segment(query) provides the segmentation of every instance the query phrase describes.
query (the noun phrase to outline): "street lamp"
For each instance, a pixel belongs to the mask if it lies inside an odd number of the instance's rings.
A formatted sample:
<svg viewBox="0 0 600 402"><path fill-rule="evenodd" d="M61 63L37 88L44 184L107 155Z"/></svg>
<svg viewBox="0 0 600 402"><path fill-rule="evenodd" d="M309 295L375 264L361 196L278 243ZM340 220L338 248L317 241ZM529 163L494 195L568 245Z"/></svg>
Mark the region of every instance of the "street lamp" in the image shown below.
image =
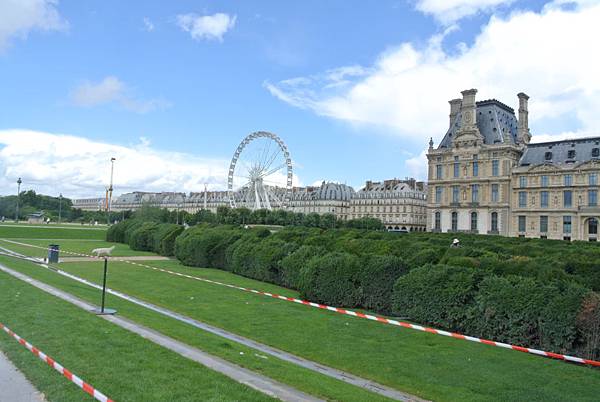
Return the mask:
<svg viewBox="0 0 600 402"><path fill-rule="evenodd" d="M61 223L62 205L62 199L63 197L61 192L59 195L59 208L58 223Z"/></svg>
<svg viewBox="0 0 600 402"><path fill-rule="evenodd" d="M112 200L113 184L114 162L117 159L113 157L112 156L110 160L111 164L111 169L110 182L109 186L107 190L106 202L107 220L107 225L110 225L110 213Z"/></svg>
<svg viewBox="0 0 600 402"><path fill-rule="evenodd" d="M17 196L16 209L16 213L15 220L17 224L19 221L19 210L20 192L20 186L22 182L21 178L19 177L17 181L18 187Z"/></svg>

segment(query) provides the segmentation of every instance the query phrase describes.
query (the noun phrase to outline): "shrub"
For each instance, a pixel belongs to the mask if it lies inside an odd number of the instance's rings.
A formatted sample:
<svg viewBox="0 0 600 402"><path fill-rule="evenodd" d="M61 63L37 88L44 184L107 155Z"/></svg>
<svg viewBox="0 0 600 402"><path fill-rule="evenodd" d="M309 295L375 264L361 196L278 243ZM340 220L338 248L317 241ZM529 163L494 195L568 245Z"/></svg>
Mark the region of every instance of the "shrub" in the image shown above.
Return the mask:
<svg viewBox="0 0 600 402"><path fill-rule="evenodd" d="M362 266L360 272L360 283L363 297L361 303L364 308L376 311L385 314L390 314L392 310L392 296L394 284L400 276L407 273L408 269L401 258L393 256L371 255L367 255L362 258Z"/></svg>
<svg viewBox="0 0 600 402"><path fill-rule="evenodd" d="M394 285L393 296L393 311L395 315L406 316L417 322L428 324L448 329L463 331L473 317L474 299L479 278L473 268L465 267L454 267L443 265L426 265L412 270L407 274L400 277Z"/></svg>
<svg viewBox="0 0 600 402"><path fill-rule="evenodd" d="M301 270L313 257L325 254L326 252L325 248L314 246L302 246L281 260L280 264L281 268L281 284L286 287L294 289L298 289L298 284Z"/></svg>
<svg viewBox="0 0 600 402"><path fill-rule="evenodd" d="M153 251L161 255L170 256L174 254L174 248L175 240L181 233L184 229L182 226L174 224L165 223L158 226L154 233L153 242Z"/></svg>
<svg viewBox="0 0 600 402"><path fill-rule="evenodd" d="M339 306L354 307L359 305L361 300L360 287L360 265L358 257L347 253L333 252L311 259L301 271L299 283L299 289L302 297L321 303L329 304Z"/></svg>
<svg viewBox="0 0 600 402"><path fill-rule="evenodd" d="M130 229L125 232L129 245L133 250L152 251L154 250L154 236L160 224L153 222L145 222L138 226L131 227Z"/></svg>

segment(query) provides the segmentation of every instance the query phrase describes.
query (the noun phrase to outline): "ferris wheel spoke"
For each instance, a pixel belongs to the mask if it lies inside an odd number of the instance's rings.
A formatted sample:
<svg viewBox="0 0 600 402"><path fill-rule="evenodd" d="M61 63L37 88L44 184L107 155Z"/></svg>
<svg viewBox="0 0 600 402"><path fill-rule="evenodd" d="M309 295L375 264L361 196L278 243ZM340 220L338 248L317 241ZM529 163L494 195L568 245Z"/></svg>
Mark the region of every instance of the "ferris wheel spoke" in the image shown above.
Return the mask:
<svg viewBox="0 0 600 402"><path fill-rule="evenodd" d="M269 169L270 167L276 159L277 157L281 152L281 148L278 147L276 151L265 166L264 169L265 170Z"/></svg>
<svg viewBox="0 0 600 402"><path fill-rule="evenodd" d="M281 164L267 172L261 175L262 178L267 177L281 169L287 166L287 162Z"/></svg>

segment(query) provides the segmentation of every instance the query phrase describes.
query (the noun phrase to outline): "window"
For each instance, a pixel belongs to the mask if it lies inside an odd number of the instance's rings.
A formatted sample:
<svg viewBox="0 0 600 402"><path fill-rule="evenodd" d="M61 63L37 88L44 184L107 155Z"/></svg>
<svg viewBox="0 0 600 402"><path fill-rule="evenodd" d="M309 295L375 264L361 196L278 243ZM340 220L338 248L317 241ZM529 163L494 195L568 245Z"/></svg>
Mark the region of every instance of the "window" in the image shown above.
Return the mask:
<svg viewBox="0 0 600 402"><path fill-rule="evenodd" d="M518 196L518 203L519 207L523 208L527 206L527 193L524 191L519 191Z"/></svg>
<svg viewBox="0 0 600 402"><path fill-rule="evenodd" d="M575 150L570 150L569 149L567 158L570 159L574 159L576 154Z"/></svg>
<svg viewBox="0 0 600 402"><path fill-rule="evenodd" d="M546 175L542 175L541 178L541 187L548 187L549 179L550 178Z"/></svg>
<svg viewBox="0 0 600 402"><path fill-rule="evenodd" d="M499 198L499 185L497 184L492 184L491 187L491 201L494 202L498 202Z"/></svg>
<svg viewBox="0 0 600 402"><path fill-rule="evenodd" d="M478 157L477 155L473 155L473 176L476 177L478 176Z"/></svg>
<svg viewBox="0 0 600 402"><path fill-rule="evenodd" d="M526 217L524 216L518 216L518 231L521 232L525 232L526 230Z"/></svg>
<svg viewBox="0 0 600 402"><path fill-rule="evenodd" d="M435 202L437 203L441 203L442 196L442 192L443 188L440 186L436 186L435 189Z"/></svg>
<svg viewBox="0 0 600 402"><path fill-rule="evenodd" d="M571 241L571 237L569 236L563 236L563 240L565 241L569 241L569 242Z"/></svg>
<svg viewBox="0 0 600 402"><path fill-rule="evenodd" d="M599 157L600 155L600 149L598 148L592 148L592 157Z"/></svg>
<svg viewBox="0 0 600 402"><path fill-rule="evenodd" d="M492 160L492 176L499 176L499 160Z"/></svg>
<svg viewBox="0 0 600 402"><path fill-rule="evenodd" d="M552 152L545 152L545 160L547 161L551 161L552 159Z"/></svg>
<svg viewBox="0 0 600 402"><path fill-rule="evenodd" d="M435 212L435 219L434 217L435 225L435 230L440 231L441 229L441 213L439 212Z"/></svg>
<svg viewBox="0 0 600 402"><path fill-rule="evenodd" d="M455 178L459 177L459 166L460 168L459 161L458 163L459 157L458 156L454 156L454 165L453 163L454 176Z"/></svg>
<svg viewBox="0 0 600 402"><path fill-rule="evenodd" d="M548 195L549 195L548 191L542 191L540 194L540 206L544 208L547 208L548 206Z"/></svg>
<svg viewBox="0 0 600 402"><path fill-rule="evenodd" d="M597 234L598 230L598 222L596 218L590 218L588 221L588 234Z"/></svg>
<svg viewBox="0 0 600 402"><path fill-rule="evenodd" d="M455 185L456 186L452 186L452 202L457 203L459 202L459 186Z"/></svg>
<svg viewBox="0 0 600 402"><path fill-rule="evenodd" d="M470 225L471 231L477 231L477 214L476 212L472 212L471 215L471 220Z"/></svg>
<svg viewBox="0 0 600 402"><path fill-rule="evenodd" d="M442 165L438 165L440 164L436 165L436 179L442 179Z"/></svg>
<svg viewBox="0 0 600 402"><path fill-rule="evenodd" d="M564 191L563 192L563 207L568 208L572 207L572 191L570 190L566 190Z"/></svg>
<svg viewBox="0 0 600 402"><path fill-rule="evenodd" d="M525 188L527 185L527 178L524 176L520 176L519 178L519 182L520 188Z"/></svg>
<svg viewBox="0 0 600 402"><path fill-rule="evenodd" d="M458 216L457 212L452 212L451 217L451 225L452 231L456 231L458 230L457 225L458 227Z"/></svg>
<svg viewBox="0 0 600 402"><path fill-rule="evenodd" d="M540 216L540 231L541 233L545 233L548 232L548 216Z"/></svg>
<svg viewBox="0 0 600 402"><path fill-rule="evenodd" d="M563 233L571 233L572 229L572 217L570 216L563 216Z"/></svg>
<svg viewBox="0 0 600 402"><path fill-rule="evenodd" d="M498 230L498 213L496 212L492 212L491 215L491 230L497 232Z"/></svg>
<svg viewBox="0 0 600 402"><path fill-rule="evenodd" d="M564 185L567 186L572 186L572 175L565 175L564 178Z"/></svg>
<svg viewBox="0 0 600 402"><path fill-rule="evenodd" d="M479 185L477 184L475 184L471 186L472 190L472 202L474 203L479 201Z"/></svg>
<svg viewBox="0 0 600 402"><path fill-rule="evenodd" d="M597 173L590 173L588 177L589 181L589 185L597 185Z"/></svg>
<svg viewBox="0 0 600 402"><path fill-rule="evenodd" d="M588 193L588 206L597 206L597 190L589 190Z"/></svg>

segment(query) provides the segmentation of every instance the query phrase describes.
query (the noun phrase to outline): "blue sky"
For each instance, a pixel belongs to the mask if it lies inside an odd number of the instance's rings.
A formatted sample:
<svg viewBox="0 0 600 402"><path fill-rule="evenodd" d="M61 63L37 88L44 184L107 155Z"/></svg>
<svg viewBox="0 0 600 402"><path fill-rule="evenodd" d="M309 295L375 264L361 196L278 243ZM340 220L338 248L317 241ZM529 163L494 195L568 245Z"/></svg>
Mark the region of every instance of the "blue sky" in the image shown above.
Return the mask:
<svg viewBox="0 0 600 402"><path fill-rule="evenodd" d="M449 99L460 96L460 91L474 86L480 90L479 99L494 97L516 108L516 92L525 91L532 97L530 121L534 140L597 134L600 110L599 62L590 37L600 37L595 19L600 14L598 1L432 0L361 1L339 0L290 2L274 1L100 1L0 0L0 184L4 194L13 192L15 178L23 175L25 187L48 193L63 191L68 196L96 196L106 184L109 155L117 155L116 193L133 190L199 191L208 182L213 189L224 188L228 161L243 136L260 129L276 133L289 145L299 185L326 179L360 186L365 180L424 175L423 153L430 136L439 141L446 130ZM561 37L554 37L557 23L565 26Z"/></svg>

